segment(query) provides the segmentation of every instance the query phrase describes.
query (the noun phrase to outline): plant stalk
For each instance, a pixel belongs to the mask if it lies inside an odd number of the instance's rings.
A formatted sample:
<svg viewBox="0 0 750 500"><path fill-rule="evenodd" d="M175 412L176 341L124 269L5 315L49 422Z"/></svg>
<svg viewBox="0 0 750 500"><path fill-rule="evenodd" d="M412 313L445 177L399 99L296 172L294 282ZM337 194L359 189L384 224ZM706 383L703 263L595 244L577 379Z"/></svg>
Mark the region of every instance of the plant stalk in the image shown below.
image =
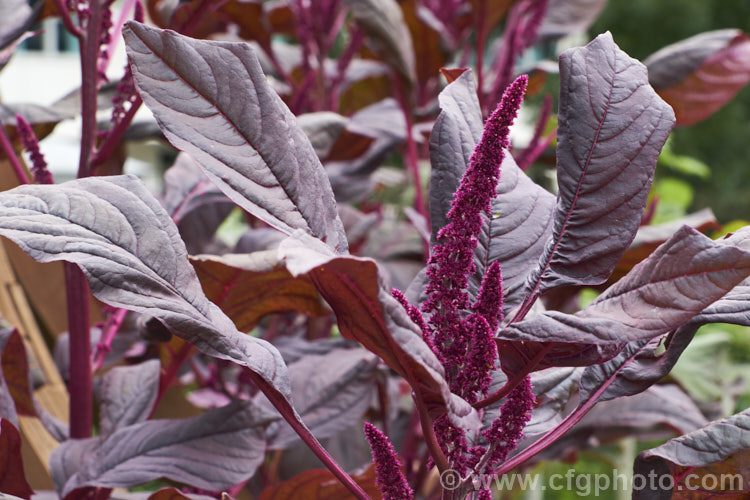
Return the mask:
<svg viewBox="0 0 750 500"><path fill-rule="evenodd" d="M75 25L65 4L65 0L53 0L62 20L65 27L72 35L81 40L83 36L83 33L79 27Z"/></svg>
<svg viewBox="0 0 750 500"><path fill-rule="evenodd" d="M89 2L90 14L86 26L86 31L80 42L81 74L82 81L81 86L81 106L82 128L80 158L78 172L78 178L88 177L90 173L90 161L96 145L97 124L96 120L97 106L97 97L99 85L98 62L100 45L101 13L101 5L99 0Z"/></svg>
<svg viewBox="0 0 750 500"><path fill-rule="evenodd" d="M473 405L475 409L482 409L499 401L509 393L534 370L534 369L549 351L554 344L550 342L536 354L524 367L524 369L513 375L513 377L507 380L505 384L497 391L491 395Z"/></svg>
<svg viewBox="0 0 750 500"><path fill-rule="evenodd" d="M595 391L585 402L581 404L571 413L567 416L556 426L539 439L523 450L499 466L493 473L499 476L503 475L512 470L542 451L555 442L583 418L594 406L597 402L599 398L616 379L617 374L635 358L641 352L638 350L615 371L606 382Z"/></svg>
<svg viewBox="0 0 750 500"><path fill-rule="evenodd" d="M433 424L422 398L415 393L411 393L417 408L426 444L434 461L440 473L449 470L450 466L438 442L434 431Z"/></svg>
<svg viewBox="0 0 750 500"><path fill-rule="evenodd" d="M362 489L333 459L302 422L298 419L295 411L284 397L266 381L256 373L248 369L248 374L256 385L276 408L287 422L300 437L303 441L343 485L359 500L372 500Z"/></svg>
<svg viewBox="0 0 750 500"><path fill-rule="evenodd" d="M107 354L111 349L111 344L125 317L128 311L125 309L120 308L112 312L106 323L102 332L100 340L96 346L92 361L92 372L96 372L101 366Z"/></svg>
<svg viewBox="0 0 750 500"><path fill-rule="evenodd" d="M70 437L74 439L86 438L92 436L93 414L92 400L93 390L91 364L91 347L89 323L89 290L85 277L76 264L65 262L64 266L69 334L69 352L70 360L69 387L70 399L69 404L70 426Z"/></svg>
<svg viewBox="0 0 750 500"><path fill-rule="evenodd" d="M403 87L403 82L400 76L394 75L394 94L401 107L406 122L407 150L405 159L407 168L411 173L415 189L415 194L414 207L417 212L424 217L427 222L429 228L429 214L426 208L420 178L418 154L413 135L413 118L409 109L409 99ZM429 253L429 242L427 245L427 253Z"/></svg>

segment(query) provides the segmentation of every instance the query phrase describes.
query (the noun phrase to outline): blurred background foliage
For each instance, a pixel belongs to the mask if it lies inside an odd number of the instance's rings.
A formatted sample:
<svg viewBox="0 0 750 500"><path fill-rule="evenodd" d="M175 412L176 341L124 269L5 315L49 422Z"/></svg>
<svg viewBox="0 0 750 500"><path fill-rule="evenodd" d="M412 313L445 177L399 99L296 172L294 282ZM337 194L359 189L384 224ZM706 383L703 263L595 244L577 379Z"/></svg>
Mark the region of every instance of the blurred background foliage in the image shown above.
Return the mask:
<svg viewBox="0 0 750 500"><path fill-rule="evenodd" d="M694 193L688 211L711 206L720 222L725 223L739 219L750 220L750 86L747 86L728 104L708 119L696 125L674 130L670 142L671 152L698 160L710 168L710 176L706 177L675 172L670 168L669 176L691 186ZM609 30L620 47L633 57L642 60L660 48L702 32L724 28L737 28L750 33L750 1L743 0L610 0L603 13L590 30L591 35ZM677 197L683 199L692 192L676 187L676 181L666 187ZM657 175L665 177L664 168Z"/></svg>

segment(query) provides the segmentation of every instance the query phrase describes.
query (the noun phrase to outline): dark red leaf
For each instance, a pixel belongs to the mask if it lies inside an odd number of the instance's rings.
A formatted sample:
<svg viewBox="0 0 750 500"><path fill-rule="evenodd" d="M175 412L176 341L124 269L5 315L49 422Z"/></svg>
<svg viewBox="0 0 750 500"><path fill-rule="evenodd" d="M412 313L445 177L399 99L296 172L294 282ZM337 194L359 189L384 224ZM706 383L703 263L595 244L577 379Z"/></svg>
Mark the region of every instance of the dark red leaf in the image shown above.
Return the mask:
<svg viewBox="0 0 750 500"><path fill-rule="evenodd" d="M311 281L304 276L294 277L278 262L275 250L244 255L240 254L229 254L222 257L210 256L191 257L191 262L195 269L206 296L220 307L225 314L232 320L240 331L248 332L254 328L264 315L276 313L297 312L310 316L321 316L329 313L322 303L316 289Z"/></svg>
<svg viewBox="0 0 750 500"><path fill-rule="evenodd" d="M727 29L704 33L663 48L644 61L648 68L650 82L664 100L673 107L679 126L688 126L706 119L732 99L750 80L750 38L739 30Z"/></svg>
<svg viewBox="0 0 750 500"><path fill-rule="evenodd" d="M17 330L13 330L3 345L4 332L0 332L0 348L2 352L0 363L2 369L0 373L5 382L12 397L18 415L37 416L31 392L31 384L27 354L21 336Z"/></svg>
<svg viewBox="0 0 750 500"><path fill-rule="evenodd" d="M21 456L21 440L20 433L9 420L2 418L0 421L0 492L6 493L12 495L25 499L30 499L34 492L26 481Z"/></svg>

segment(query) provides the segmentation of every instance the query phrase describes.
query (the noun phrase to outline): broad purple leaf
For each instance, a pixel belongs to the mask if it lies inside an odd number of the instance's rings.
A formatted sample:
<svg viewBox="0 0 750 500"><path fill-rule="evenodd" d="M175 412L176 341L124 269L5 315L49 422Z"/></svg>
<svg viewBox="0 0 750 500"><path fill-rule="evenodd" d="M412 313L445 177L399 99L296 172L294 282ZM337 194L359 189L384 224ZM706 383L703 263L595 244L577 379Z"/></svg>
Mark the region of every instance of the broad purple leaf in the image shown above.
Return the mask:
<svg viewBox="0 0 750 500"><path fill-rule="evenodd" d="M586 406L592 407L596 402L614 399L617 395L607 391L617 379L625 367L632 363L635 358L638 354L648 343L646 340L629 343L613 358L603 363L596 365L587 367L581 376L579 392L579 401L578 408Z"/></svg>
<svg viewBox="0 0 750 500"><path fill-rule="evenodd" d="M476 295L487 265L498 260L501 264L505 294L504 307L506 314L522 300L522 288L528 275L536 266L552 230L554 196L533 182L520 170L508 153L502 165L496 197L493 201L491 217L485 219L485 227L480 236L475 260L476 272L470 282L470 293ZM432 168L430 191L430 212L433 244L440 229L447 223L446 215L450 208L452 198L483 130L483 125L472 72L467 70L440 93L439 100L441 111L430 135L430 157Z"/></svg>
<svg viewBox="0 0 750 500"><path fill-rule="evenodd" d="M164 174L165 187L162 202L165 208L177 225L183 239L190 254L203 253L205 247L213 238L217 229L236 205L213 183L208 178L186 153L180 153L174 163Z"/></svg>
<svg viewBox="0 0 750 500"><path fill-rule="evenodd" d="M710 230L720 230L721 228L710 207L687 215L684 217L661 224L655 225L640 226L630 246L616 266L607 283L613 283L620 279L638 263L649 256L656 248L668 239L684 225L690 226L704 233Z"/></svg>
<svg viewBox="0 0 750 500"><path fill-rule="evenodd" d="M446 382L444 369L437 357L424 341L419 327L413 323L402 306L391 295L385 287L375 262L369 259L346 256L337 257L326 247L301 233L298 233L281 244L279 251L292 275L306 275L311 279L336 314L338 325L344 337L355 340L374 353L409 382L415 392L419 394L430 410L433 418L447 413L456 426L467 428L478 428L480 423L477 413L466 401L451 393Z"/></svg>
<svg viewBox="0 0 750 500"><path fill-rule="evenodd" d="M609 399L637 394L647 389L661 380L669 374L681 355L690 343L695 335L697 328L689 324L679 328L663 339L658 338L653 340L641 349L631 363L623 368L614 382L607 390L603 397Z"/></svg>
<svg viewBox="0 0 750 500"><path fill-rule="evenodd" d="M206 172L209 178L237 204L262 220L288 234L299 228L324 241L339 252L346 252L347 243L327 176L308 139L297 124L296 119L269 85L252 48L246 43L214 42L190 39L174 32L157 29L129 21L123 31L136 85L145 103L154 114L167 139L176 147L188 153Z"/></svg>
<svg viewBox="0 0 750 500"><path fill-rule="evenodd" d="M497 190L497 196L492 203L492 214L483 232L479 236L479 245L475 262L477 270L471 282L478 292L481 277L487 266L497 260L501 265L504 294L504 311L506 315L522 301L525 283L530 272L535 268L553 229L553 210L556 197L535 183L518 167L511 156L507 155L501 166L501 175Z"/></svg>
<svg viewBox="0 0 750 500"><path fill-rule="evenodd" d="M27 0L3 0L0 4L0 50L11 44L33 25L41 9L43 2L36 2L33 8Z"/></svg>
<svg viewBox="0 0 750 500"><path fill-rule="evenodd" d="M102 441L95 451L89 453L76 473L67 480L63 489L63 494L84 486L122 487L127 488L163 477L199 488L214 491L220 491L251 477L265 456L265 428L275 417L259 412L257 407L245 401L208 411L196 417L185 419L171 419L147 421L121 428Z"/></svg>
<svg viewBox="0 0 750 500"><path fill-rule="evenodd" d="M278 259L276 250L248 254L227 254L220 257L207 255L191 257L191 263L195 269L206 296L216 304L230 318L240 331L249 332L268 314L296 312L312 317L329 315L330 311L323 304L312 282L304 277L293 277Z"/></svg>
<svg viewBox="0 0 750 500"><path fill-rule="evenodd" d="M657 425L666 425L681 434L693 431L709 423L692 400L678 385L655 385L632 397L617 398L601 402L589 412L573 430L573 432L582 428L600 429L615 428L647 429Z"/></svg>
<svg viewBox="0 0 750 500"><path fill-rule="evenodd" d="M528 436L541 435L556 425L564 416L563 412L568 405L573 394L577 388L583 371L583 368L556 367L533 373L531 377L536 400L532 418L524 429L524 434Z"/></svg>
<svg viewBox="0 0 750 500"><path fill-rule="evenodd" d="M560 56L560 93L557 162L559 192L555 213L554 230L536 270L529 278L525 292L531 296L562 285L599 284L606 280L633 239L640 223L659 153L674 123L674 116L670 107L660 99L649 85L645 67L619 49L608 32L581 48L570 49Z"/></svg>
<svg viewBox="0 0 750 500"><path fill-rule="evenodd" d="M107 436L123 427L140 422L148 418L157 400L161 363L158 359L143 362L136 365L114 367L104 375L98 388L99 412L99 428L100 434Z"/></svg>
<svg viewBox="0 0 750 500"><path fill-rule="evenodd" d="M378 358L363 348L346 349L336 348L324 354L306 355L288 367L292 388L292 399L297 410L313 434L319 439L331 437L352 426L352 422L358 422L369 407L376 392L376 381ZM286 422L280 421L269 428L267 435L268 447L272 449L285 449L299 442L299 437ZM261 394L259 403L264 402L268 408L267 401Z"/></svg>
<svg viewBox="0 0 750 500"><path fill-rule="evenodd" d="M501 331L499 337L508 341L520 341L610 345L652 339L688 323L695 315L730 291L750 274L750 251L728 243L713 241L692 228L684 226L650 256L632 269L630 273L608 289L587 307L574 315L551 311L511 325Z"/></svg>
<svg viewBox="0 0 750 500"><path fill-rule="evenodd" d="M722 298L712 304L694 318L692 322L697 325L720 322L736 324L746 326L750 326L750 279L746 279L738 285ZM750 251L750 228L745 227L733 234L727 236L719 241L739 246Z"/></svg>
<svg viewBox="0 0 750 500"><path fill-rule="evenodd" d="M424 4L416 0L409 0L405 2L400 2L405 21L409 28L414 48L416 67L415 69L418 81L425 85L429 85L430 81L437 81L440 77L440 70L451 62L452 53L457 44L451 34L451 29L429 8Z"/></svg>
<svg viewBox="0 0 750 500"><path fill-rule="evenodd" d="M539 37L562 37L574 33L578 33L585 32L596 19L607 4L607 0L549 0L547 12L540 28L539 33Z"/></svg>
<svg viewBox="0 0 750 500"><path fill-rule="evenodd" d="M35 417L39 417L33 395L32 379L28 356L23 338L17 329L2 329L0 333L0 376L13 401L11 405L19 415Z"/></svg>
<svg viewBox="0 0 750 500"><path fill-rule="evenodd" d="M297 118L298 124L307 136L315 152L320 159L326 158L329 154L337 139L346 128L349 121L349 119L336 113L330 112L317 112L299 115Z"/></svg>
<svg viewBox="0 0 750 500"><path fill-rule="evenodd" d="M664 434L669 436L691 432L705 425L707 421L695 404L685 392L676 385L655 385L644 392L632 397L615 399L597 404L586 416L560 439L538 456L534 460L553 460L579 453L590 447L598 447L622 439L624 434L645 439L654 439Z"/></svg>
<svg viewBox="0 0 750 500"><path fill-rule="evenodd" d="M289 383L284 363L275 348L266 342L240 333L220 309L205 297L195 272L188 261L186 250L170 217L137 178L129 176L81 179L58 185L25 185L0 194L0 233L14 241L35 260L42 262L66 260L80 265L88 280L92 293L103 302L156 317L171 331L209 355L229 360L248 367L286 397L289 393Z"/></svg>
<svg viewBox="0 0 750 500"><path fill-rule="evenodd" d="M350 202L361 201L369 195L376 186L375 181L371 178L372 174L406 138L406 123L402 112L395 99L387 98L372 104L360 110L350 117L346 130L342 132L325 161L326 168L338 202Z"/></svg>
<svg viewBox="0 0 750 500"><path fill-rule="evenodd" d="M703 428L671 440L659 447L642 452L637 458L634 467L635 473L649 476L649 474L670 475L675 479L670 486L667 481L660 481L634 493L633 499L666 499L709 498L715 496L734 498L747 498L750 487L750 409L727 418L713 422ZM713 476L713 480L704 483L701 479L707 475ZM695 490L698 485L710 486ZM690 483L686 483L690 472ZM697 494L703 496L688 496Z"/></svg>
<svg viewBox="0 0 750 500"><path fill-rule="evenodd" d="M416 83L415 56L410 32L405 22L401 8L396 0L344 0L344 4L349 8L356 22L365 35L368 46L377 53L396 70L409 86Z"/></svg>
<svg viewBox="0 0 750 500"><path fill-rule="evenodd" d="M678 126L692 125L707 118L733 98L750 80L750 38L739 30L733 29L725 29L700 34L665 47L647 58L644 62L648 68L650 84L674 108Z"/></svg>
<svg viewBox="0 0 750 500"><path fill-rule="evenodd" d="M11 130L10 136L11 140L15 140L17 136L16 127L16 115L20 114L31 124L35 133L40 140L52 132L59 122L73 117L73 114L63 112L49 107L28 103L18 103L8 104L0 103L0 124L6 127L6 131ZM4 158L4 153L0 152L0 158ZM20 140L18 142L20 148Z"/></svg>
<svg viewBox="0 0 750 500"><path fill-rule="evenodd" d="M16 115L20 114L32 125L53 125L63 120L73 118L74 114L58 110L54 108L31 103L18 103L6 104L4 103L0 105L0 122L6 126L15 127L16 123Z"/></svg>
<svg viewBox="0 0 750 500"><path fill-rule="evenodd" d="M93 453L97 450L104 438L100 436L90 438L70 440L66 440L53 450L49 460L50 474L55 485L57 491L60 496L67 482L72 476L76 474L81 467Z"/></svg>
<svg viewBox="0 0 750 500"><path fill-rule="evenodd" d="M339 349L350 349L358 345L355 342L341 337L332 337L310 341L300 337L284 336L274 340L274 346L278 349L286 363L290 365L310 355L317 356L325 355L334 350Z"/></svg>
<svg viewBox="0 0 750 500"><path fill-rule="evenodd" d="M750 279L746 279L738 285L731 291L723 297L708 307L693 319L696 324L717 323L728 323L746 326L750 326Z"/></svg>

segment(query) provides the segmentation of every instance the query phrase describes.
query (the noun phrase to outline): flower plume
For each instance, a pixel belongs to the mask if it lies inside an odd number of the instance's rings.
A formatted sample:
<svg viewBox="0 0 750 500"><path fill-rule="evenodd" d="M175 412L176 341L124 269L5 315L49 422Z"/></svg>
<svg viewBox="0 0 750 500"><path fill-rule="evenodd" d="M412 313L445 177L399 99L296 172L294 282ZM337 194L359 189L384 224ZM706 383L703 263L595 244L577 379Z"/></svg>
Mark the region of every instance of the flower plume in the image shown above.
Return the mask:
<svg viewBox="0 0 750 500"><path fill-rule="evenodd" d="M413 491L409 486L402 472L400 463L393 447L386 436L372 424L365 422L364 427L364 432L372 451L373 458L376 468L376 483L383 494L383 500L409 500L413 499Z"/></svg>

